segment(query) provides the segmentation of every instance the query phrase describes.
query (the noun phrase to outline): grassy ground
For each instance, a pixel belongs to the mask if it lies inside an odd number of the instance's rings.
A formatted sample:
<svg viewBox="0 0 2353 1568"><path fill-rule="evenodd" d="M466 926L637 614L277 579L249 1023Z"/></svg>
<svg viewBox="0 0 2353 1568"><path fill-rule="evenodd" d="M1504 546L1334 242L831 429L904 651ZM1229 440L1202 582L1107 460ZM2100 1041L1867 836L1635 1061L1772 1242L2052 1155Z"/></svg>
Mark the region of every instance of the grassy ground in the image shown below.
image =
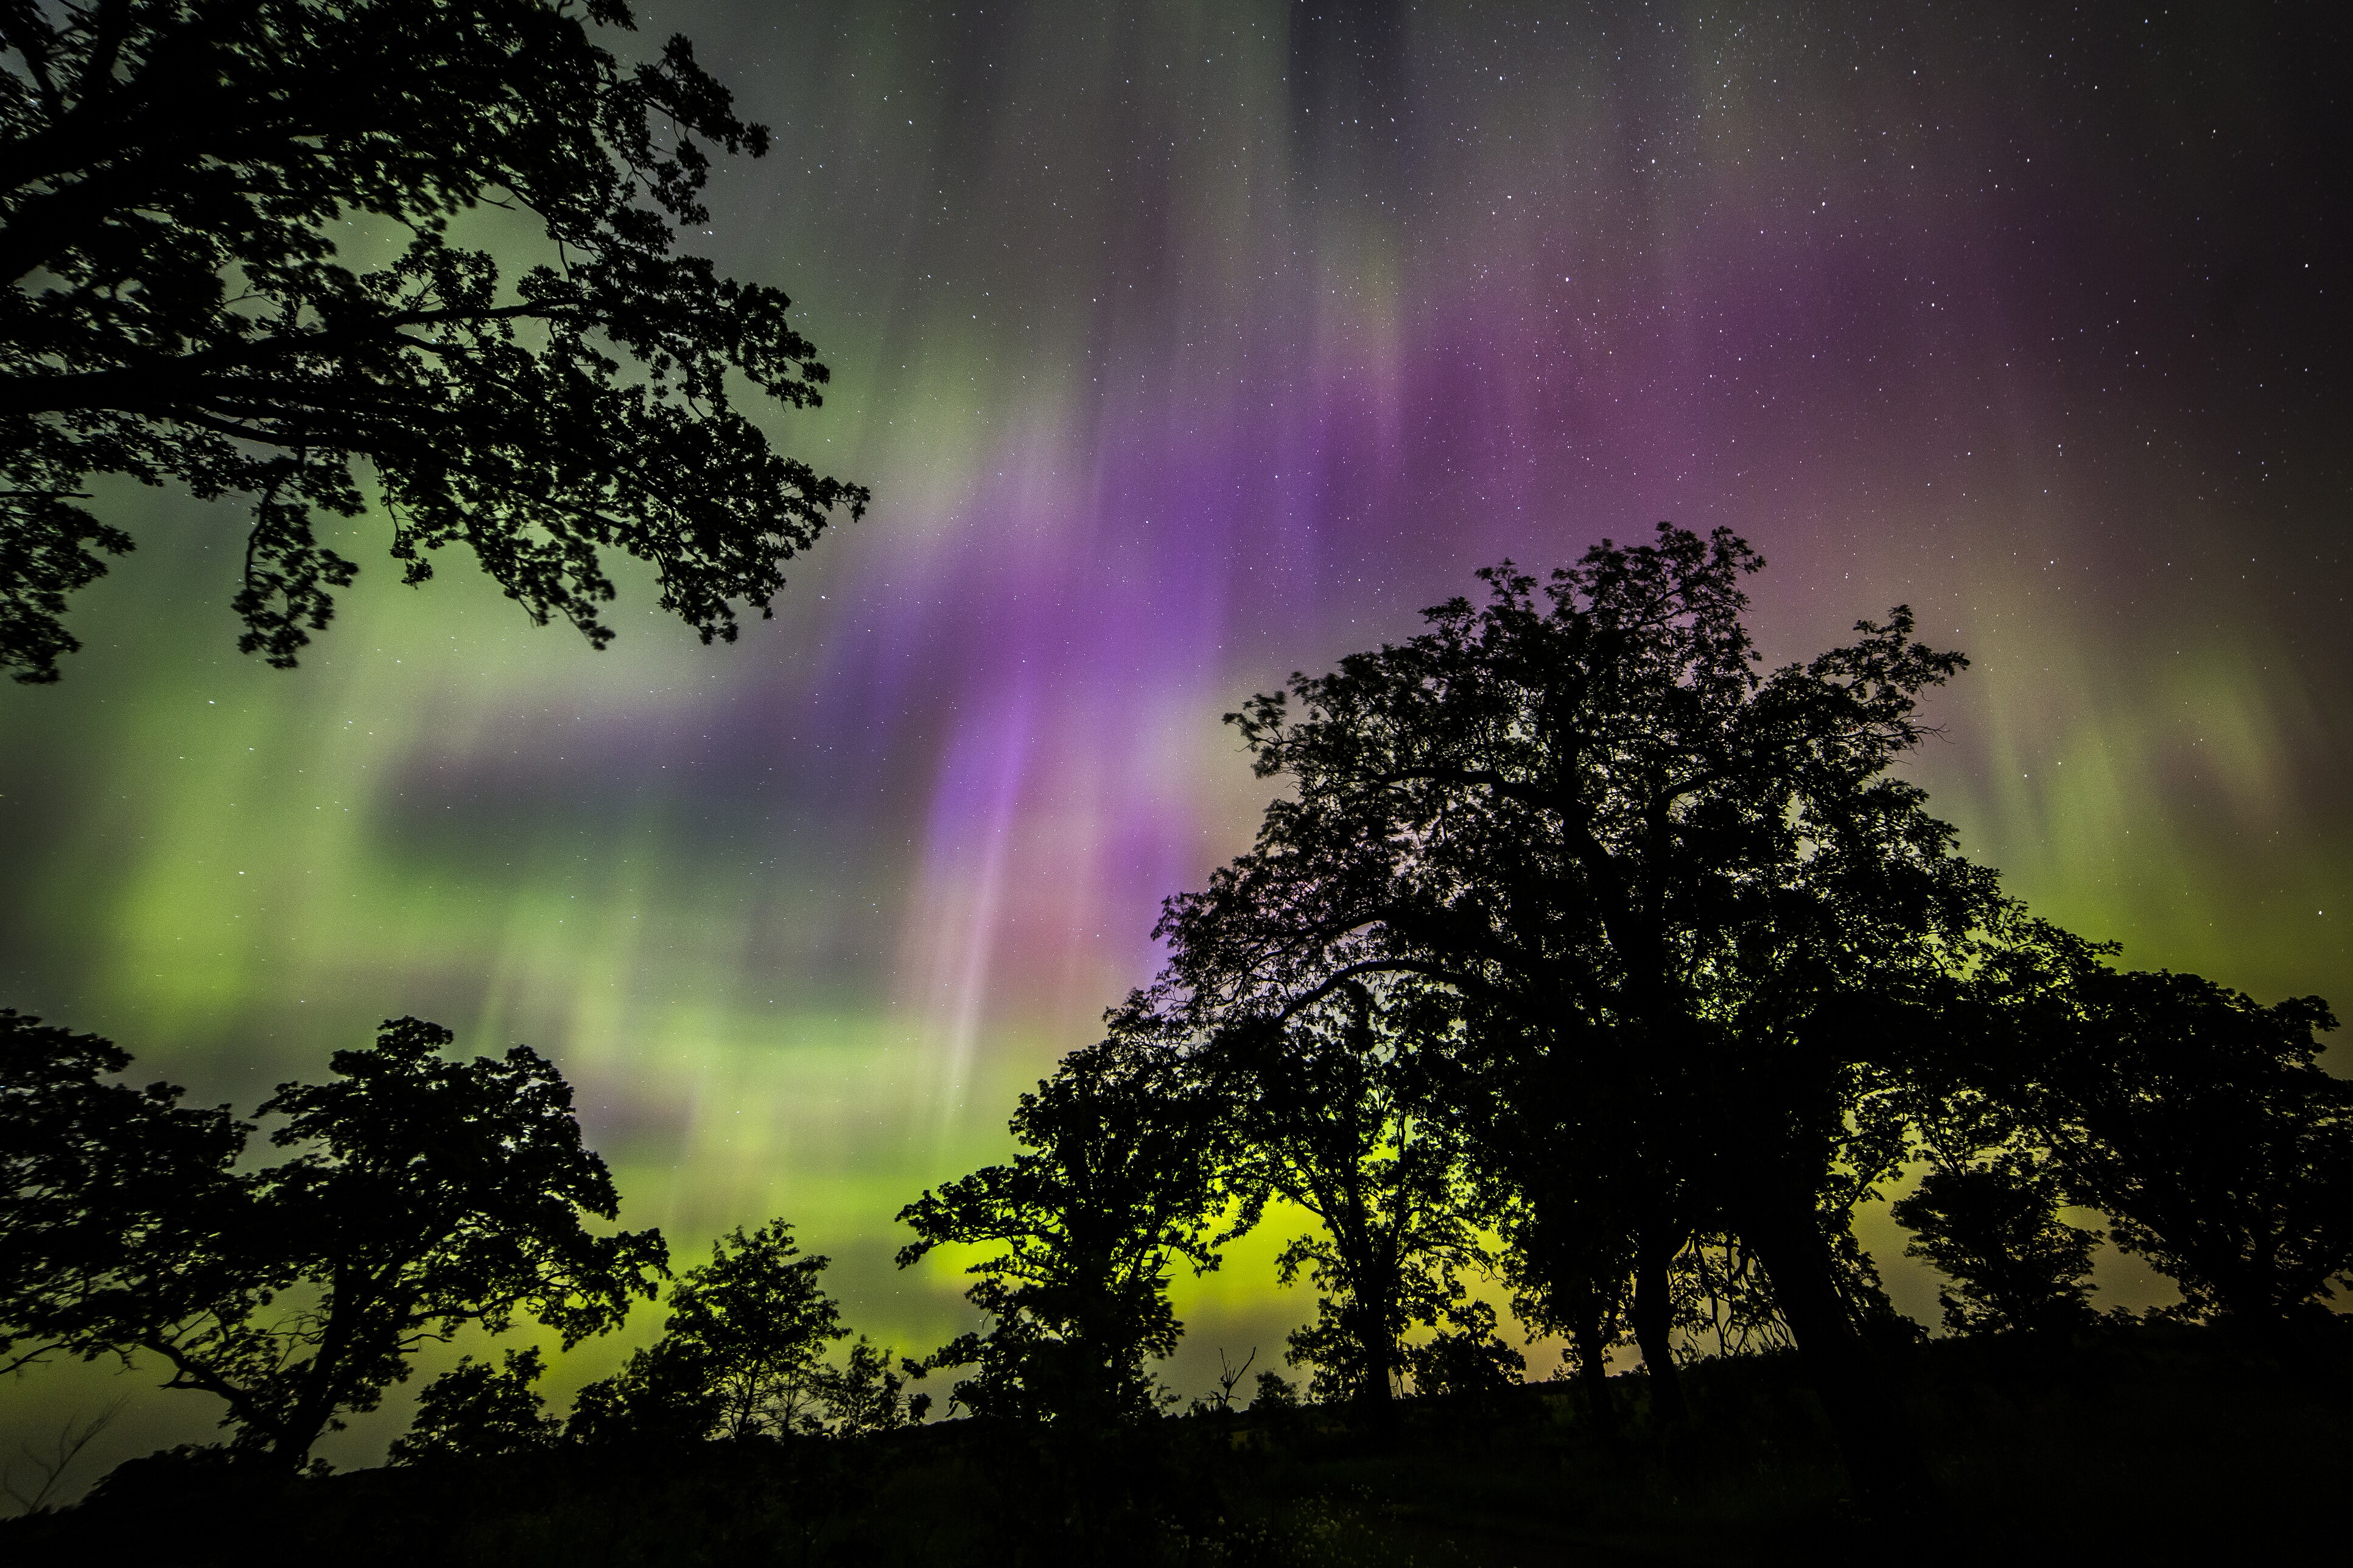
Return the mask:
<svg viewBox="0 0 2353 1568"><path fill-rule="evenodd" d="M2353 1343L2317 1349L2312 1361L2286 1367L2214 1331L2137 1325L2062 1343L1937 1342L1890 1367L1938 1484L1938 1500L1916 1518L1872 1526L1855 1515L1815 1403L1793 1363L1773 1357L1705 1363L1688 1374L1696 1418L1680 1433L1654 1429L1640 1376L1615 1380L1623 1418L1612 1438L1564 1384L1539 1385L1486 1403L1407 1402L1391 1426L1371 1428L1331 1409L1168 1420L1145 1432L1075 1442L964 1421L860 1444L711 1446L659 1451L579 1450L438 1468L374 1470L289 1483L184 1463L126 1468L78 1510L0 1525L0 1563L433 1565L912 1564L1012 1568L1029 1563L1451 1565L1897 1562L2268 1563L2340 1559L2353 1458Z"/></svg>

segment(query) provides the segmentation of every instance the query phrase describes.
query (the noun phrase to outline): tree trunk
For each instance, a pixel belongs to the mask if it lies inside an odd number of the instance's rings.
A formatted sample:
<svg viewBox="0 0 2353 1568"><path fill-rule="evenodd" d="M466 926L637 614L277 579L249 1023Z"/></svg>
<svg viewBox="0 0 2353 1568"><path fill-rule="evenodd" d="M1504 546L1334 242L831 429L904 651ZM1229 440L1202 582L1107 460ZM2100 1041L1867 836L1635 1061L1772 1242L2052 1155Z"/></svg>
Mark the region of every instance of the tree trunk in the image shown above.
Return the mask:
<svg viewBox="0 0 2353 1568"><path fill-rule="evenodd" d="M1355 1403L1375 1426L1388 1426L1398 1418L1393 1385L1397 1364L1396 1342L1388 1331L1389 1314L1374 1306L1368 1307L1360 1298L1355 1304L1353 1329L1363 1361L1364 1373L1355 1394Z"/></svg>
<svg viewBox="0 0 2353 1568"><path fill-rule="evenodd" d="M1672 1308L1670 1265L1683 1240L1678 1236L1672 1246L1656 1237L1647 1237L1639 1250L1630 1314L1637 1342L1643 1357L1650 1385L1653 1415L1662 1426L1679 1426L1686 1419L1688 1411L1672 1351Z"/></svg>
<svg viewBox="0 0 2353 1568"><path fill-rule="evenodd" d="M1377 1420L1387 1420L1393 1416L1395 1403L1393 1384L1395 1371L1393 1358L1385 1355L1377 1348L1368 1345L1366 1349L1366 1370L1356 1394L1356 1400L1360 1408Z"/></svg>
<svg viewBox="0 0 2353 1568"><path fill-rule="evenodd" d="M1820 1398L1861 1508L1883 1524L1912 1523L1923 1516L1934 1499L1934 1488L1905 1415L1883 1384L1874 1354L1858 1331L1836 1287L1833 1259L1810 1206L1784 1204L1752 1213L1744 1234L1765 1265L1776 1303L1788 1322L1810 1380Z"/></svg>
<svg viewBox="0 0 2353 1568"><path fill-rule="evenodd" d="M341 1402L341 1382L351 1346L376 1300L360 1288L349 1268L338 1261L332 1278L332 1300L325 1330L301 1377L301 1391L286 1418L272 1434L270 1461L290 1469L299 1469L307 1463L311 1450L327 1428Z"/></svg>
<svg viewBox="0 0 2353 1568"><path fill-rule="evenodd" d="M1586 1392L1598 1431L1605 1443L1614 1443L1618 1434L1617 1413L1608 1378L1608 1348L1604 1314L1597 1308L1579 1307L1571 1333L1577 1356L1579 1384Z"/></svg>

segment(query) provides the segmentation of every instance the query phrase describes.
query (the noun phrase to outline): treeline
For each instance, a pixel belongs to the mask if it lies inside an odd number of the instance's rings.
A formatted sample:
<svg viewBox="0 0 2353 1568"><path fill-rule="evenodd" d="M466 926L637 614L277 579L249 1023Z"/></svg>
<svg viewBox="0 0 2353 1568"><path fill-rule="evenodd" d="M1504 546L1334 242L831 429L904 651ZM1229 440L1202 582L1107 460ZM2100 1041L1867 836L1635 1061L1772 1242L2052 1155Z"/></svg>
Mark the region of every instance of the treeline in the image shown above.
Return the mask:
<svg viewBox="0 0 2353 1568"><path fill-rule="evenodd" d="M371 1048L335 1053L331 1083L284 1083L253 1115L278 1120L267 1141L287 1157L257 1169L245 1159L257 1127L224 1108L188 1107L178 1087L118 1082L131 1058L112 1043L0 1009L0 1149L7 1199L0 1205L0 1373L54 1356L147 1358L169 1370L164 1387L199 1391L223 1401L230 1439L216 1457L291 1470L305 1467L320 1436L375 1406L423 1348L474 1327L497 1335L525 1317L556 1331L566 1348L614 1328L670 1274L668 1247L655 1230L595 1235L584 1221L616 1218L618 1200L603 1161L583 1146L568 1084L528 1047L464 1063L443 1056L452 1034L415 1017L385 1023ZM923 1418L929 1398L903 1393L905 1372L861 1335L853 1343L820 1279L828 1259L802 1254L781 1221L715 1242L710 1261L680 1270L669 1289L666 1331L613 1376L582 1389L566 1421L549 1417L534 1384L545 1367L538 1349L507 1352L499 1365L462 1359L421 1391L412 1428L391 1447L396 1464L510 1453L566 1442L592 1445L865 1433Z"/></svg>
<svg viewBox="0 0 2353 1568"><path fill-rule="evenodd" d="M425 1389L403 1460L615 1438L866 1434L926 1416L910 1380L952 1371L949 1410L1079 1436L1142 1424L1175 1403L1151 1369L1179 1340L1167 1287L1272 1215L1304 1211L1316 1223L1279 1252L1280 1279L1309 1282L1318 1306L1288 1346L1314 1401L1352 1405L1377 1427L1398 1395L1496 1392L1529 1375L1479 1282L1498 1281L1522 1324L1566 1340L1584 1412L1604 1430L1622 1416L1606 1367L1630 1343L1646 1368L1650 1421L1688 1420L1677 1370L1696 1357L1789 1348L1800 1358L1866 1504L1900 1507L1929 1484L1882 1375L1886 1354L1926 1333L1894 1310L1852 1227L1855 1208L1923 1170L1894 1212L1943 1277L1949 1331L2064 1335L2094 1323L2088 1275L2104 1237L2175 1280L2183 1318L2230 1323L2291 1364L2353 1263L2353 1087L2317 1066L2327 1007L2311 997L2266 1005L2195 975L2117 972L2111 950L2036 919L1969 860L1895 766L1929 731L1917 703L1966 661L1917 642L1904 607L1809 662L1765 669L1745 626L1747 545L1664 526L1650 544L1599 546L1543 584L1507 564L1482 574L1488 599L1438 606L1422 634L1258 698L1232 718L1263 776L1282 783L1251 850L1163 910L1167 967L1015 1110L1016 1155L909 1204L903 1267L948 1244L980 1248L969 1293L985 1326L916 1361L854 1342L783 1225L733 1235L671 1286L667 1334L555 1421L538 1402L536 1352L459 1367ZM592 1237L580 1216L615 1214L605 1167L581 1147L562 1079L527 1049L463 1067L440 1057L448 1034L409 1019L335 1060L335 1086L286 1085L266 1104L285 1163L240 1172L248 1124L116 1083L113 1047L8 1015L0 1292L10 1353L150 1354L228 1405L235 1443L293 1466L343 1414L370 1408L425 1341L532 1316L575 1343L655 1292L667 1256L652 1232ZM1229 1407L1244 1369L1230 1369L1208 1406ZM2066 1220L2071 1205L2105 1215L2105 1233ZM1270 1370L1261 1399L1297 1396Z"/></svg>

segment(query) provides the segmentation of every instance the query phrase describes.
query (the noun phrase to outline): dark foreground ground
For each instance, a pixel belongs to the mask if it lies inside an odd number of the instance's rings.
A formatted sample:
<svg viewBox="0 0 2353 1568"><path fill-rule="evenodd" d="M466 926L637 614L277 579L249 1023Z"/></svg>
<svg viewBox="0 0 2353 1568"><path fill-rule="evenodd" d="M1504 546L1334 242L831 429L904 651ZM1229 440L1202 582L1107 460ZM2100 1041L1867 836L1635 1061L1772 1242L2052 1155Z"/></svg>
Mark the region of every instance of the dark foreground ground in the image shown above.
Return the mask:
<svg viewBox="0 0 2353 1568"><path fill-rule="evenodd" d="M1327 1409L1173 1419L1141 1436L1065 1443L965 1420L864 1442L571 1451L436 1468L383 1469L289 1482L184 1462L134 1462L75 1510L0 1524L0 1564L305 1564L305 1568L911 1564L1493 1564L1827 1563L2325 1563L2344 1561L2353 1525L2353 1349L2344 1337L2288 1366L2212 1331L2137 1326L2059 1343L1942 1341L1905 1355L1894 1369L1939 1484L1941 1499L1918 1518L1871 1526L1854 1514L1816 1407L1791 1363L1776 1357L1706 1363L1689 1374L1697 1419L1680 1436L1651 1429L1642 1378L1615 1379L1623 1430L1611 1441L1565 1384L1536 1385L1489 1404L1408 1402L1389 1428L1367 1428Z"/></svg>

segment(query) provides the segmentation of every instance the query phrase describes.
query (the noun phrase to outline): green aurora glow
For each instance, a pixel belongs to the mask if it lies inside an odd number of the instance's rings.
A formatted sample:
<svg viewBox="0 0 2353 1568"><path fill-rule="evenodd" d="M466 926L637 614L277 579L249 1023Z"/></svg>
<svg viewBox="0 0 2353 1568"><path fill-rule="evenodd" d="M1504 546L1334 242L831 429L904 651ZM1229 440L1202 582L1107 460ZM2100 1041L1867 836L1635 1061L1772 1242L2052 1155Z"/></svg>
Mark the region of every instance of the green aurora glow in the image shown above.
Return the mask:
<svg viewBox="0 0 2353 1568"><path fill-rule="evenodd" d="M527 1040L562 1065L635 1225L660 1225L689 1261L718 1230L782 1214L827 1253L858 1327L917 1350L963 1321L952 1269L892 1270L900 1204L1001 1151L1010 1100L1152 968L1155 905L1246 844L1265 795L1217 718L1248 691L1388 637L1504 553L1546 566L1658 519L1740 528L1774 563L1756 586L1767 653L1807 654L1898 599L1972 658L1915 770L1969 850L2048 916L2125 945L2128 963L2195 969L2257 994L2353 996L2347 516L2344 204L2316 201L2295 42L2215 21L1869 20L1862 10L1767 25L1712 8L1414 8L1345 26L1279 6L955 9L710 5L649 8L643 39L684 26L780 148L721 177L711 247L729 269L790 287L838 377L829 405L780 433L878 493L874 514L823 543L740 646L702 648L626 576L612 651L535 629L455 560L422 592L398 588L368 520L349 531L364 577L299 673L275 673L233 652L235 514L135 489L119 505L142 542L74 612L85 647L58 688L0 689L0 1001L119 1039L152 1075L245 1108L401 1012L448 1023L470 1052ZM1308 1303L1273 1289L1267 1234L1179 1294L1188 1390L1219 1345L1271 1356ZM11 1388L0 1446L140 1383L62 1368ZM206 1400L143 1394L107 1443L113 1457L206 1435ZM399 1401L323 1451L368 1463L406 1415ZM565 1360L558 1396L622 1352L610 1342ZM1932 1286L1905 1273L1901 1300L1933 1318Z"/></svg>

